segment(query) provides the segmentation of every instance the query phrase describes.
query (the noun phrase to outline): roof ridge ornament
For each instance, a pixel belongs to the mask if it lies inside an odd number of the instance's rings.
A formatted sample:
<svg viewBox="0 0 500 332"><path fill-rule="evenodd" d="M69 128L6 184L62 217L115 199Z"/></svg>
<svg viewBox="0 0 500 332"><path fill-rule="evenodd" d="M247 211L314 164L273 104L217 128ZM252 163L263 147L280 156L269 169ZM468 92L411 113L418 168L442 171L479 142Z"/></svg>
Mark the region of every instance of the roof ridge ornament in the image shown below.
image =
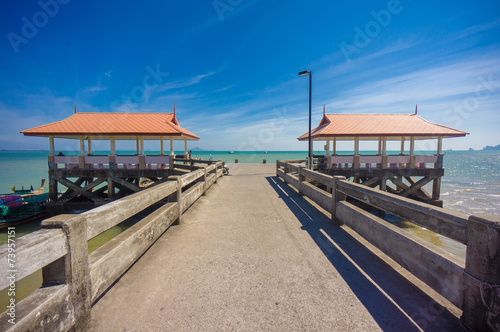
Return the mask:
<svg viewBox="0 0 500 332"><path fill-rule="evenodd" d="M415 109L415 111L414 115L417 115L417 104L416 104Z"/></svg>

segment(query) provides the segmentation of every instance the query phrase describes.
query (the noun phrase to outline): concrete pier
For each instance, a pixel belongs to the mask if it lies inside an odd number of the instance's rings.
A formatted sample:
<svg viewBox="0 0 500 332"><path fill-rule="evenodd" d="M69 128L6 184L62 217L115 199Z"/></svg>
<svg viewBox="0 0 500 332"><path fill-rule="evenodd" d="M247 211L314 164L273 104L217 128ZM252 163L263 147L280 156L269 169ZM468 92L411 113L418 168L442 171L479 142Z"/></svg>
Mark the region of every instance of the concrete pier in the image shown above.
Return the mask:
<svg viewBox="0 0 500 332"><path fill-rule="evenodd" d="M274 164L238 164L230 164L230 175L222 178L183 215L181 225L171 227L157 241L92 307L92 330L97 331L274 331L422 331L458 331L460 311L360 237L346 226L332 226L329 215L276 177Z"/></svg>

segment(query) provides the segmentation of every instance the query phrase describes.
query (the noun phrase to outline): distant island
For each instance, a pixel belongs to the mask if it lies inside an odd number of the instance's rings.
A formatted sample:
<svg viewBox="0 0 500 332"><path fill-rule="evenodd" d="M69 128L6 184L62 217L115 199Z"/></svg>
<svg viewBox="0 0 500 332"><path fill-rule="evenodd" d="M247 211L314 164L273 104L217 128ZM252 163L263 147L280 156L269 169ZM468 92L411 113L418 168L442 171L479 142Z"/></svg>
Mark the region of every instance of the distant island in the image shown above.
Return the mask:
<svg viewBox="0 0 500 332"><path fill-rule="evenodd" d="M483 147L483 151L496 151L500 150L500 145L496 145L498 146L486 146L484 149Z"/></svg>

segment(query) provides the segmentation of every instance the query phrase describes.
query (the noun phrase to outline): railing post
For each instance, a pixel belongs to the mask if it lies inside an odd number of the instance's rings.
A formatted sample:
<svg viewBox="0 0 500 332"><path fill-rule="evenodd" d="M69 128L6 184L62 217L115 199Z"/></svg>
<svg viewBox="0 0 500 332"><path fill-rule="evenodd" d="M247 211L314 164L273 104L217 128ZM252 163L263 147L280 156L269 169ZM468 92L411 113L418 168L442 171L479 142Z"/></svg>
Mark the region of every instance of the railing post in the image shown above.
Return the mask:
<svg viewBox="0 0 500 332"><path fill-rule="evenodd" d="M287 176L287 165L288 165L285 161L284 166L284 179L283 179L286 184L287 182L287 178L286 180Z"/></svg>
<svg viewBox="0 0 500 332"><path fill-rule="evenodd" d="M464 279L464 284L465 292L464 296L463 313L461 321L466 329L473 331L500 331L500 220L493 221L493 217L484 215L482 216L471 216L468 221L467 228L467 240L466 263Z"/></svg>
<svg viewBox="0 0 500 332"><path fill-rule="evenodd" d="M353 168L357 169L360 168L360 155L354 155L353 162Z"/></svg>
<svg viewBox="0 0 500 332"><path fill-rule="evenodd" d="M382 169L386 169L388 165L388 155L384 155L386 154L382 155Z"/></svg>
<svg viewBox="0 0 500 332"><path fill-rule="evenodd" d="M204 176L203 179L204 185L203 194L205 194L205 192L206 192L208 188L207 183L207 166L204 166L203 168L204 172ZM217 172L217 168L215 168L216 172ZM217 178L217 173L216 175Z"/></svg>
<svg viewBox="0 0 500 332"><path fill-rule="evenodd" d="M181 176L177 176L177 195L176 199L178 207L178 216L177 220L172 224L176 225L179 225L181 222L183 210L182 207L182 191L181 180Z"/></svg>
<svg viewBox="0 0 500 332"><path fill-rule="evenodd" d="M44 286L59 284L68 284L70 288L70 301L69 305L73 306L75 323L73 329L76 331L85 331L90 329L91 317L91 285L88 258L87 233L86 224L82 216L68 215L60 215L47 219L42 222L41 228L58 228L62 229L66 236L68 245L68 254L43 268L43 282Z"/></svg>
<svg viewBox="0 0 500 332"><path fill-rule="evenodd" d="M84 169L85 167L85 156L81 155L79 155L78 158L78 164L79 169Z"/></svg>
<svg viewBox="0 0 500 332"><path fill-rule="evenodd" d="M341 193L337 190L338 186L338 183L343 180L347 180L345 176L334 176L332 179L332 198L331 215L331 219L332 223L338 226L343 225L342 221L336 217L336 210L337 202L342 201L346 199L346 196L342 193Z"/></svg>
<svg viewBox="0 0 500 332"><path fill-rule="evenodd" d="M216 174L215 181L216 185L218 182L218 181L219 175L218 177L219 172L217 171L219 171L219 167L223 168L220 166L222 166L222 162L216 162L215 165L215 176Z"/></svg>
<svg viewBox="0 0 500 332"><path fill-rule="evenodd" d="M298 188L299 195L303 196L304 195L303 190L303 183L305 180L304 169L307 167L304 165L299 165L298 174L298 179L299 181L298 186L297 190Z"/></svg>
<svg viewBox="0 0 500 332"><path fill-rule="evenodd" d="M139 162L139 169L146 169L145 155L144 157L144 155L140 155L138 156Z"/></svg>
<svg viewBox="0 0 500 332"><path fill-rule="evenodd" d="M172 154L168 156L169 164L170 175L174 175L174 154L173 156Z"/></svg>

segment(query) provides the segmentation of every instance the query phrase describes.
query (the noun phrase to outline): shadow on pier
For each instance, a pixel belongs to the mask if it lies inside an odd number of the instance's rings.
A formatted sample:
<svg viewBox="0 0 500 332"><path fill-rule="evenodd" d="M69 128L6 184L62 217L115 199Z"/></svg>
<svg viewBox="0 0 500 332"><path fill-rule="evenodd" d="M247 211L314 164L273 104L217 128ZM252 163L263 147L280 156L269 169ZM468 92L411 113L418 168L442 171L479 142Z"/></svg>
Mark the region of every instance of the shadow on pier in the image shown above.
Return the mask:
<svg viewBox="0 0 500 332"><path fill-rule="evenodd" d="M366 247L367 242L342 227L334 226L329 217L316 206L302 196L276 176L266 177L270 185L288 207L302 225L302 230L306 231L315 242L356 296L383 330L400 331L455 331L459 330L459 323L457 317L446 308L409 280L401 275L403 269L394 262L387 262ZM412 280L423 286L415 277L409 276ZM428 287L424 286L428 291L433 292ZM405 270L403 274L410 275Z"/></svg>

